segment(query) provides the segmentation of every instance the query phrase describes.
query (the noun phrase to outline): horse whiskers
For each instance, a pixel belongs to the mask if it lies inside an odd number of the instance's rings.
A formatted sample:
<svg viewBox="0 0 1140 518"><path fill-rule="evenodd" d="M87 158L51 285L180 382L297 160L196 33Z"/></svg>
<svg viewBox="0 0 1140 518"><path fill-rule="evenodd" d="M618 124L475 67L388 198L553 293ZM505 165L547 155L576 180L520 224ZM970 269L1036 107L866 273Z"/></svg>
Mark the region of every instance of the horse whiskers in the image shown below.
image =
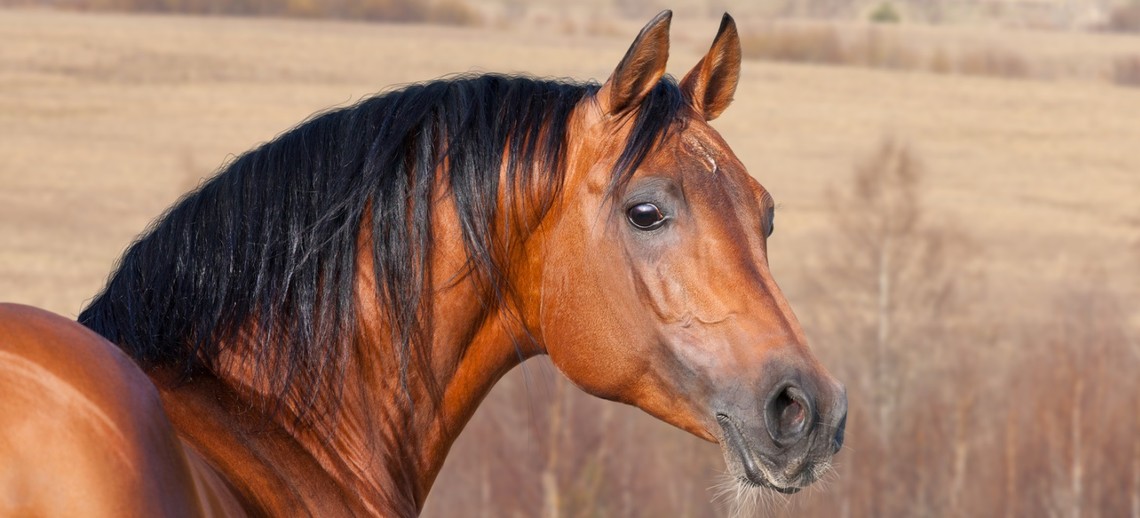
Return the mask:
<svg viewBox="0 0 1140 518"><path fill-rule="evenodd" d="M825 478L836 473L830 461L822 461L811 466L811 473L812 487L819 486L822 490L826 490L826 485Z"/></svg>
<svg viewBox="0 0 1140 518"><path fill-rule="evenodd" d="M817 471L816 481L811 488L814 492L818 487L818 491L826 493L826 492L830 491L832 483L837 480L839 476L837 467L834 463L828 462Z"/></svg>
<svg viewBox="0 0 1140 518"><path fill-rule="evenodd" d="M777 510L787 511L793 507L797 501L790 495L782 494L751 483L734 475L729 471L724 471L709 489L712 494L711 502L720 504L730 518L741 518L771 514ZM813 495L816 491L827 493L833 481L838 479L837 465L830 461L821 461L811 465L810 474L813 483L807 488Z"/></svg>
<svg viewBox="0 0 1140 518"><path fill-rule="evenodd" d="M787 505L790 499L786 496L753 484L739 478L726 471L719 477L719 481L709 488L715 492L712 499L713 503L723 503L725 510L730 518L742 518L764 514L774 509L777 501L782 500L783 504Z"/></svg>

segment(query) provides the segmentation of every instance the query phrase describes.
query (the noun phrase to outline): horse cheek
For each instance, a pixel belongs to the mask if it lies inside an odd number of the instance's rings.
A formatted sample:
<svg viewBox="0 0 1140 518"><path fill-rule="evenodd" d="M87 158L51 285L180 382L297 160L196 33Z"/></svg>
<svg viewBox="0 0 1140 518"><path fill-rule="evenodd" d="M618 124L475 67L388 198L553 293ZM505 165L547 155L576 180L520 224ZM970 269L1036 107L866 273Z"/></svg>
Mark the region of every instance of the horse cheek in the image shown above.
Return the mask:
<svg viewBox="0 0 1140 518"><path fill-rule="evenodd" d="M549 268L544 275L541 316L542 338L553 363L570 380L585 391L597 397L614 400L624 400L626 393L646 367L635 338L647 334L635 317L637 306L636 300L624 300L623 295L632 293L628 278L612 267L599 266L615 264L604 258L597 247L581 242L582 251L568 249L557 257L548 257L549 264L558 264L560 268ZM594 253L586 252L586 248L594 248Z"/></svg>

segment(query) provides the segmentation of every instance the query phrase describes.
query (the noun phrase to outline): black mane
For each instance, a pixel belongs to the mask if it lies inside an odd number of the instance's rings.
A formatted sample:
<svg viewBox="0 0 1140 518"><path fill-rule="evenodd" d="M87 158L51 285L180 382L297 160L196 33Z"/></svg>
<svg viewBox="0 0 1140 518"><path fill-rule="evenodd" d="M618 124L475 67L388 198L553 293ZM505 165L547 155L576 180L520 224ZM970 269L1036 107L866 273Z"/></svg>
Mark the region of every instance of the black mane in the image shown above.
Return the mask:
<svg viewBox="0 0 1140 518"><path fill-rule="evenodd" d="M80 322L119 346L145 369L168 368L187 379L200 372L218 372L221 348L240 344L254 363L255 373L280 400L305 412L338 385L356 329L355 279L358 239L365 228L371 234L377 297L390 323L402 380L406 387L408 366L422 365L430 351L421 346L430 330L430 294L425 292L431 246L431 200L436 199L437 169L444 165L443 181L458 210L471 270L487 289L487 308L501 304L510 287L504 285L501 258L509 242L498 206L500 190L511 204L546 210L559 191L563 180L568 116L577 104L591 99L598 85L495 75L436 80L363 100L354 106L321 114L240 157L168 210L127 250L104 289L79 316ZM667 78L654 88L637 111L633 131L614 170L613 185L618 188L679 118L683 100L674 80ZM506 185L499 184L506 149Z"/></svg>

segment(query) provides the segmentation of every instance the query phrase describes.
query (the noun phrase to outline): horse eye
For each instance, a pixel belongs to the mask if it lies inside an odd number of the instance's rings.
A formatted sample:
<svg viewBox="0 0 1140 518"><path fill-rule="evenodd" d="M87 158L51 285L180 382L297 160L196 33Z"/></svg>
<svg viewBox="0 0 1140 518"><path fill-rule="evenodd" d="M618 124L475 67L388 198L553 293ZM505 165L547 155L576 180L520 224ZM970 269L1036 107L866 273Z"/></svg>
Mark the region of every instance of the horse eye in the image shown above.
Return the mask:
<svg viewBox="0 0 1140 518"><path fill-rule="evenodd" d="M641 203L628 209L627 216L631 224L637 228L643 230L652 230L660 226L666 219L664 215L657 206L651 203Z"/></svg>

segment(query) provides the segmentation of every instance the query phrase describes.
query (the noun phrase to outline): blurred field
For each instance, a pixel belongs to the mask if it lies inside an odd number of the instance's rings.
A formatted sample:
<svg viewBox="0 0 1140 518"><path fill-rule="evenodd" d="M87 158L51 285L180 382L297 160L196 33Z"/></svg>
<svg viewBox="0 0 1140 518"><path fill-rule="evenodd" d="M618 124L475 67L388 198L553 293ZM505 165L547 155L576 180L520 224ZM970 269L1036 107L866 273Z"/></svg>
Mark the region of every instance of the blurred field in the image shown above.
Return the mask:
<svg viewBox="0 0 1140 518"><path fill-rule="evenodd" d="M311 114L402 84L454 73L493 71L604 80L625 50L637 28L616 36L542 31L247 19L78 14L0 10L0 287L0 300L33 304L73 317L99 287L123 248L161 211L232 157L302 121ZM1090 268L1102 272L1126 302L1125 310L1136 323L1140 288L1135 246L1140 220L1140 91L1090 77L1064 80L1012 80L747 61L734 106L715 124L751 171L774 194L779 204L777 231L771 248L773 269L795 305L812 273L801 265L820 245L828 224L826 188L846 181L854 161L870 152L885 133L909 142L925 161L929 218L963 227L977 243L975 260L990 283L986 305L1006 311L1009 318L1043 319L1040 307L1047 286L1068 282L1074 271ZM1105 57L1139 48L1140 38L1060 33L1027 33L996 44L1065 56L1063 62L1104 62ZM695 63L717 28L715 18L678 18L670 71L679 77ZM911 36L922 41L977 38L976 33L917 31ZM830 365L844 361L835 353L825 360Z"/></svg>

